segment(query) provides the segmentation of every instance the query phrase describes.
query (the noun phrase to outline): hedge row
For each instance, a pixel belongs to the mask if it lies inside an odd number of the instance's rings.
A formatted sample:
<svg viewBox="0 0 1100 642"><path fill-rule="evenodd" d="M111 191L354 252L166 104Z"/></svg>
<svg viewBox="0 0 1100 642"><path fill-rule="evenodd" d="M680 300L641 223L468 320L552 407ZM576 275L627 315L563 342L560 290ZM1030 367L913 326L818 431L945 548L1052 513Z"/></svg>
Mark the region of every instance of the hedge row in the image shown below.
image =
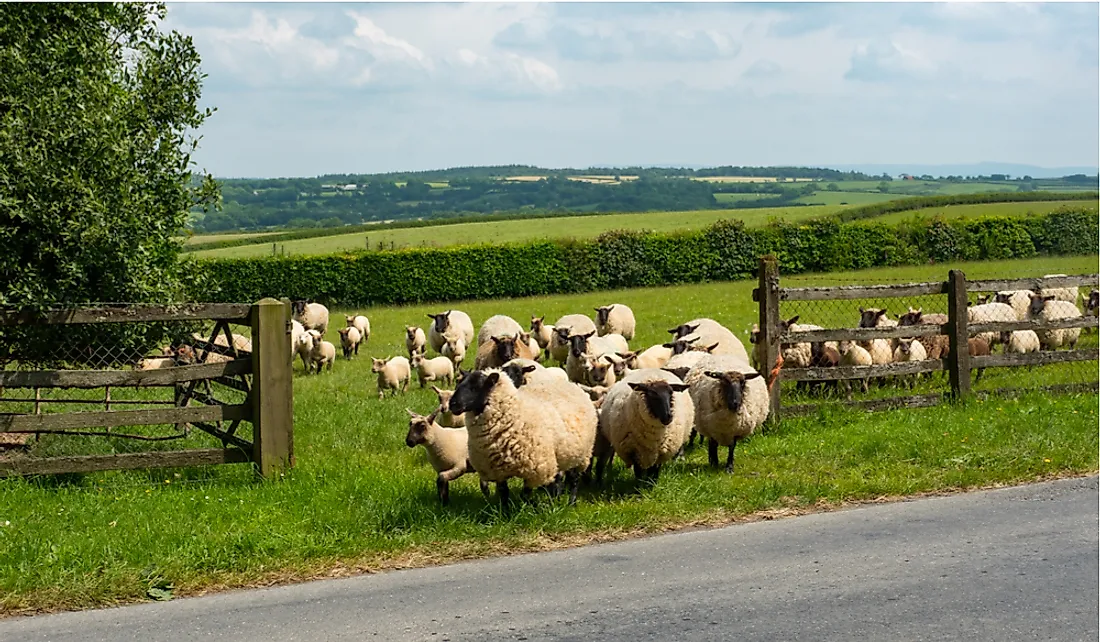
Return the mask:
<svg viewBox="0 0 1100 642"><path fill-rule="evenodd" d="M843 210L833 215L838 221L847 222L877 217L892 213L955 205L982 204L1010 202L1043 202L1068 200L1095 201L1100 197L1100 193L1094 191L1083 192L1028 191L1030 192L999 192L915 197L872 204Z"/></svg>
<svg viewBox="0 0 1100 642"><path fill-rule="evenodd" d="M956 220L937 219L889 225L873 223L844 224L831 219L799 224L778 223L764 228L746 229L741 221L720 221L701 231L666 234L631 231L610 231L594 239L542 241L511 245L488 245L446 248L419 248L314 257L277 257L199 260L196 281L203 283L203 300L252 302L264 297L312 298L331 305L360 306L524 296L752 278L760 255L776 254L784 273L825 272L897 265L1031 257L1041 254L1084 255L1099 252L1096 212L1085 208L1066 208L1042 216Z"/></svg>

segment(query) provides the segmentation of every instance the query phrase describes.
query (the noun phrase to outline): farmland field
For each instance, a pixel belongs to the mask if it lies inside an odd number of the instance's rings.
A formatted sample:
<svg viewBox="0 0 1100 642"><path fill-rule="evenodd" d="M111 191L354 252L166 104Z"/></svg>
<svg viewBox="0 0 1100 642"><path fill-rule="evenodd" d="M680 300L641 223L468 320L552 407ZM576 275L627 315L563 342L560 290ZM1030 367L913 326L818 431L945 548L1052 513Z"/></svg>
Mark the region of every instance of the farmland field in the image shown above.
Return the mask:
<svg viewBox="0 0 1100 642"><path fill-rule="evenodd" d="M1063 207L1083 208L1087 207L1098 212L1098 201L1050 201L1048 202L1025 202L957 205L946 207L927 208L915 211L906 211L892 213L870 219L876 222L891 224L917 217L925 217L942 216L946 218L972 218L982 216L1025 216L1030 213L1041 214L1051 212Z"/></svg>
<svg viewBox="0 0 1100 642"><path fill-rule="evenodd" d="M893 193L870 192L820 191L811 195L799 198L796 202L817 205L837 206L842 205L863 205L899 199L898 195Z"/></svg>
<svg viewBox="0 0 1100 642"><path fill-rule="evenodd" d="M185 245L210 242L244 239L255 238L260 238L274 234L278 234L282 232L248 232L234 233L212 234L197 234L190 237L185 241Z"/></svg>
<svg viewBox="0 0 1100 642"><path fill-rule="evenodd" d="M492 313L506 313L525 323L534 312L550 319L616 300L633 306L639 322L635 347L666 340L666 328L699 315L717 318L743 337L757 314L750 297L754 282L744 281L531 298L363 309L373 323L371 340L354 361L338 360L332 373L304 376L295 364L295 449L298 466L277 483L254 483L247 467L101 473L34 480L0 479L0 614L27 609L74 608L144 599L147 588L171 584L178 595L214 589L435 563L518 550L540 550L660 531L678 526L726 523L764 510L788 514L837 506L844 502L1094 472L1098 468L1097 395L1043 395L871 414L833 409L811 417L785 419L781 425L738 446L735 475L710 471L702 448L671 464L656 487L635 492L633 479L615 462L615 481L606 494L585 490L576 508L542 500L505 518L481 496L474 478L465 476L452 484L450 508L439 507L423 450L406 448L407 408L427 413L435 396L413 383L409 393L378 401L368 357L402 353L404 324L426 324L425 314L448 308L464 309L479 323ZM971 279L1096 271L1097 255L955 265ZM790 278L785 285L943 280L948 266L917 266ZM1025 383L1044 375L1018 368L999 377ZM334 341L343 310L333 310L328 339Z"/></svg>

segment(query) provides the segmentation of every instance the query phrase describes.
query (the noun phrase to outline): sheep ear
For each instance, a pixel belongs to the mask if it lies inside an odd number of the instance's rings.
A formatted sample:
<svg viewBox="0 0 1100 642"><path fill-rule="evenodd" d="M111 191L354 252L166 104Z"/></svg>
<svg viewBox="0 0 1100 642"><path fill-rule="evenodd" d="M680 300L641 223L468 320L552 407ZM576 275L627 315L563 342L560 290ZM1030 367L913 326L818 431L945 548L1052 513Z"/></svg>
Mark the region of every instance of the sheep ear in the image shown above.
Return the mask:
<svg viewBox="0 0 1100 642"><path fill-rule="evenodd" d="M534 372L537 368L537 366L533 365L529 365L522 368L522 372L527 373Z"/></svg>
<svg viewBox="0 0 1100 642"><path fill-rule="evenodd" d="M581 336L586 339L590 338L591 337L595 334L595 331L590 331L589 333L582 335Z"/></svg>
<svg viewBox="0 0 1100 642"><path fill-rule="evenodd" d="M689 384L679 383L670 383L669 385L671 389L675 392L683 392L689 389Z"/></svg>
<svg viewBox="0 0 1100 642"><path fill-rule="evenodd" d="M881 317L886 316L887 309L883 308L877 312L876 317Z"/></svg>
<svg viewBox="0 0 1100 642"><path fill-rule="evenodd" d="M430 314L426 314L427 317L434 320L436 318L435 315Z"/></svg>
<svg viewBox="0 0 1100 642"><path fill-rule="evenodd" d="M637 391L643 392L648 389L648 385L644 383L636 382L627 382L627 384L632 390Z"/></svg>
<svg viewBox="0 0 1100 642"><path fill-rule="evenodd" d="M427 417L428 424L434 424L440 410L440 407L436 407L436 409L431 412Z"/></svg>
<svg viewBox="0 0 1100 642"><path fill-rule="evenodd" d="M406 407L406 410L409 415L414 418L418 417L418 414Z"/></svg>
<svg viewBox="0 0 1100 642"><path fill-rule="evenodd" d="M721 379L723 374L724 373L713 371L705 371L703 374L708 377L715 379Z"/></svg>
<svg viewBox="0 0 1100 642"><path fill-rule="evenodd" d="M860 306L859 311L861 314L864 313L864 308Z"/></svg>
<svg viewBox="0 0 1100 642"><path fill-rule="evenodd" d="M744 380L747 381L761 376L759 372L753 372L744 375Z"/></svg>
<svg viewBox="0 0 1100 642"><path fill-rule="evenodd" d="M787 321L787 325L791 325L795 324L798 320L800 316L801 315L795 315L795 316L791 318Z"/></svg>
<svg viewBox="0 0 1100 642"><path fill-rule="evenodd" d="M439 394L442 392L437 386L433 385L431 387L433 391Z"/></svg>
<svg viewBox="0 0 1100 642"><path fill-rule="evenodd" d="M631 352L619 353L615 353L623 359L627 360L631 359L638 355L636 351L629 351Z"/></svg>
<svg viewBox="0 0 1100 642"><path fill-rule="evenodd" d="M667 330L668 333L671 334L676 334L679 330L679 325L678 327Z"/></svg>
<svg viewBox="0 0 1100 642"><path fill-rule="evenodd" d="M595 310L598 314L598 312L602 311L602 308L596 307L598 308L594 308L594 312Z"/></svg>
<svg viewBox="0 0 1100 642"><path fill-rule="evenodd" d="M495 385L499 380L500 372L493 372L486 377L486 388L490 388Z"/></svg>
<svg viewBox="0 0 1100 642"><path fill-rule="evenodd" d="M710 353L719 346L719 342L717 342L710 346L705 348L706 352Z"/></svg>
<svg viewBox="0 0 1100 642"><path fill-rule="evenodd" d="M1051 301L1055 299L1055 295L1050 295L1042 297L1044 301Z"/></svg>

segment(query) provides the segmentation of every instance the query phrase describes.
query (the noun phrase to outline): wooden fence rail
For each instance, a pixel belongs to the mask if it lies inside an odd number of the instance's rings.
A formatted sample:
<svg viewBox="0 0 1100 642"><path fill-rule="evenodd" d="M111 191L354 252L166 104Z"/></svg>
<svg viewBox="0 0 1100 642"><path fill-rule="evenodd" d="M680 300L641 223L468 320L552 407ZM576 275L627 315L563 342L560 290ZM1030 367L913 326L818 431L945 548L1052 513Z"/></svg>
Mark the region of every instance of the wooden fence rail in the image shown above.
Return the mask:
<svg viewBox="0 0 1100 642"><path fill-rule="evenodd" d="M1025 330L1046 330L1099 327L1097 317L1088 315L1060 320L1011 320L969 324L968 293L1064 287L1098 287L1099 274L969 281L961 271L949 270L947 281L885 285L784 288L780 286L778 262L773 256L760 258L758 287L753 291L753 300L759 304L757 350L763 373L781 380L804 382L858 380L947 371L951 392L846 402L846 406L874 410L896 407L919 407L938 404L944 399L960 399L971 395L971 371L988 368L1021 367L1100 360L1100 349L1093 348L970 357L968 339L980 333ZM914 297L946 294L948 322L943 324L922 324L907 326L790 331L781 326L780 301L848 301L862 299ZM948 336L949 350L944 359L865 366L812 367L799 368L786 365L776 369L782 347L802 343L926 337L939 335ZM770 387L771 420L779 421L781 406L781 387L777 380ZM1053 391L1096 390L1096 383L1054 385L1043 387ZM782 408L783 414L801 414L817 408L817 404L806 403Z"/></svg>
<svg viewBox="0 0 1100 642"><path fill-rule="evenodd" d="M288 304L271 298L252 304L189 304L166 306L138 305L50 310L0 310L0 326L159 322L212 320L216 322L209 340L195 338L193 346L200 349L202 360L214 353L232 358L228 361L179 366L155 370L72 370L0 371L0 389L34 388L35 398L3 400L34 403L34 414L0 414L0 433L35 434L97 435L148 440L174 439L185 435L187 426L197 428L223 441L223 448L46 458L22 457L0 460L0 476L253 462L259 475L270 479L293 465L293 397L290 354L290 310ZM110 400L111 388L174 387L175 401ZM174 424L181 433L164 438L112 432L118 426ZM91 389L104 388L103 399L41 398L41 389ZM101 403L107 408L102 411L40 413L41 403ZM229 404L216 400L210 387L211 381L245 393L244 403ZM234 344L229 324L249 324L251 332L251 353ZM109 406L143 403L158 404L169 408L113 410ZM243 420L253 424L253 437L251 442L234 433ZM224 336L229 346L214 343L219 334Z"/></svg>

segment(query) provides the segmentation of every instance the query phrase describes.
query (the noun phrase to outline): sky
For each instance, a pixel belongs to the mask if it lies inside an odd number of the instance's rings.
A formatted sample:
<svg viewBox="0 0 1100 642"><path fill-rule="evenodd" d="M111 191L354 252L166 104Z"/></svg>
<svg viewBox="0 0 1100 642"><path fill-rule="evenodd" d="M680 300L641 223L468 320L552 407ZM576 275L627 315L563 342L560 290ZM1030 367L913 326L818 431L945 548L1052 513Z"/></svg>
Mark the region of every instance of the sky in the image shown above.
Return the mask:
<svg viewBox="0 0 1100 642"><path fill-rule="evenodd" d="M995 161L1048 166L1097 166L1100 151L1100 3L668 3L573 3L275 3L170 3L163 26L191 36L202 59L204 104L218 109L202 128L197 166L220 177L278 177L416 170L475 165L528 164L546 167L770 165L939 164Z"/></svg>

